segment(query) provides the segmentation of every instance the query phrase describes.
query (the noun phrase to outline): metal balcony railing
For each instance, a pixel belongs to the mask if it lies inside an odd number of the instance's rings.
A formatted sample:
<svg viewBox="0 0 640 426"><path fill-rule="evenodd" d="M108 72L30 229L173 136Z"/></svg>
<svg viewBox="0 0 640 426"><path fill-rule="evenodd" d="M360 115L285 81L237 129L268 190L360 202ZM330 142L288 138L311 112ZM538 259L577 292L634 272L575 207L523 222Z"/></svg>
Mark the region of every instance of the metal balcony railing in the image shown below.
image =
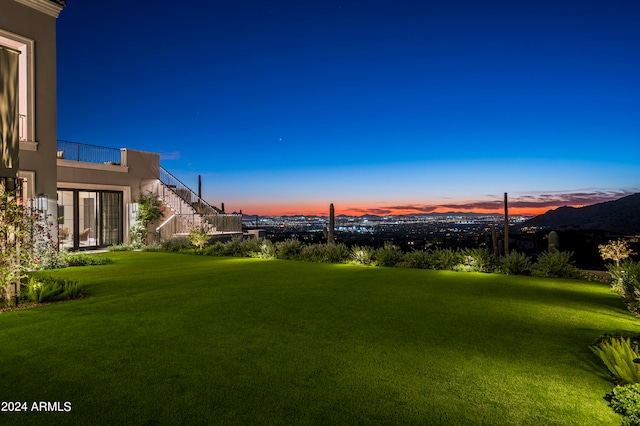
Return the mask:
<svg viewBox="0 0 640 426"><path fill-rule="evenodd" d="M112 148L73 142L58 140L58 158L68 160L101 164L105 164L122 165L122 154L120 148Z"/></svg>

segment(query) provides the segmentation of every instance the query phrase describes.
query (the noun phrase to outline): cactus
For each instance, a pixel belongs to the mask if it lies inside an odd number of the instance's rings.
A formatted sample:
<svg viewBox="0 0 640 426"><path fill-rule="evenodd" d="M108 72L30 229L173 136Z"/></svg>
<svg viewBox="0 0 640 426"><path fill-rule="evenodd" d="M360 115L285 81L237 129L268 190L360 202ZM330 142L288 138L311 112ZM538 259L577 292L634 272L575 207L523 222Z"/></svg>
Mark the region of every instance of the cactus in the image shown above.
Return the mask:
<svg viewBox="0 0 640 426"><path fill-rule="evenodd" d="M327 241L329 244L333 244L335 242L334 237L335 218L334 217L334 206L332 202L330 205L330 211L329 224Z"/></svg>
<svg viewBox="0 0 640 426"><path fill-rule="evenodd" d="M504 254L507 255L509 251L509 228L508 205L508 201L507 194L505 191L504 196Z"/></svg>
<svg viewBox="0 0 640 426"><path fill-rule="evenodd" d="M491 229L491 233L493 246L494 257L498 258L500 255L495 224L490 224Z"/></svg>
<svg viewBox="0 0 640 426"><path fill-rule="evenodd" d="M560 247L559 240L559 236L557 232L555 231L551 231L548 235L548 251L551 252L555 251L559 251Z"/></svg>

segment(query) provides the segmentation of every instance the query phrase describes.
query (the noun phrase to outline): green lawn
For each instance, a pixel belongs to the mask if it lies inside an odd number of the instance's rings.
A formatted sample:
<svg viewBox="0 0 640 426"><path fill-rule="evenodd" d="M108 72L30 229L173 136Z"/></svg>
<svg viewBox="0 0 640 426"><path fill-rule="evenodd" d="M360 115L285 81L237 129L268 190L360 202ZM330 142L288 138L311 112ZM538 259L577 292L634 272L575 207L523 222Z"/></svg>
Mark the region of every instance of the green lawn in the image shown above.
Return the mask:
<svg viewBox="0 0 640 426"><path fill-rule="evenodd" d="M204 257L177 253L109 253L114 265L69 268L48 273L83 281L88 298L0 315L0 401L53 402L72 402L72 412L0 412L1 424L429 424L468 425L553 424L600 425L621 423L602 397L613 389L612 381L588 346L605 331L640 332L640 322L626 311L618 297L603 284L565 280L284 261Z"/></svg>

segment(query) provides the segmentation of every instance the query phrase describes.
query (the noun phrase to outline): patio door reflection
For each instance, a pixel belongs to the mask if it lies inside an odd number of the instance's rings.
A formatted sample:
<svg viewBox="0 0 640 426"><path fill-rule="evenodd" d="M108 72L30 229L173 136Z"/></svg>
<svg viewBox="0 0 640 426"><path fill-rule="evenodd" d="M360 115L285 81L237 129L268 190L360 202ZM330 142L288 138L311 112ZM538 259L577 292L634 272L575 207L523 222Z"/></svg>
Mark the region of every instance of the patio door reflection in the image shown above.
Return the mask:
<svg viewBox="0 0 640 426"><path fill-rule="evenodd" d="M98 198L96 192L78 191L79 213L78 217L79 221L78 234L78 247L81 248L94 247L99 246L97 236L96 238L98 227L97 202Z"/></svg>

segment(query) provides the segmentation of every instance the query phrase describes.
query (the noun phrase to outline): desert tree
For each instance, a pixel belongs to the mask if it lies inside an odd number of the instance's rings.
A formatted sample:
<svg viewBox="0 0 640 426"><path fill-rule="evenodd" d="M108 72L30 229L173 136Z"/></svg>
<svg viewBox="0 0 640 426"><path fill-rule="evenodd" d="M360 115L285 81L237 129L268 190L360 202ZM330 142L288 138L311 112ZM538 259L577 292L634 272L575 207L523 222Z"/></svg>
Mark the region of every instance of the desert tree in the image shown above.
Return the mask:
<svg viewBox="0 0 640 426"><path fill-rule="evenodd" d="M605 245L599 245L598 248L601 256L603 260L610 259L614 260L616 262L616 266L618 266L620 261L627 258L632 255L636 253L630 248L625 240L619 239L614 241L609 241L609 243Z"/></svg>

